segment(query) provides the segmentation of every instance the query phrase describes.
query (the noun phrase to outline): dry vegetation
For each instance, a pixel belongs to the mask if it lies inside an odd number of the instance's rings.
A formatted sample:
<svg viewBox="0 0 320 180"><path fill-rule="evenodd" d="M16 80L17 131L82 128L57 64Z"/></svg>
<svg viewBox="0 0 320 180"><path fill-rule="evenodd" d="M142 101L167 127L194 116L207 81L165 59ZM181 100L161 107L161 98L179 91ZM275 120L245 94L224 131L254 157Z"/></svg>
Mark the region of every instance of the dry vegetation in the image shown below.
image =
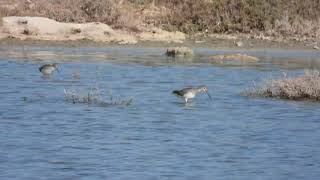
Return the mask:
<svg viewBox="0 0 320 180"><path fill-rule="evenodd" d="M34 16L47 17L62 22L84 23L85 22L100 22L105 23L111 25L116 28L128 29L132 31L137 31L138 26L141 22L139 17L135 13L134 7L130 6L126 6L116 0L51 0L21 0L16 2L14 7L8 12L5 8L0 9L2 16Z"/></svg>
<svg viewBox="0 0 320 180"><path fill-rule="evenodd" d="M18 0L10 11L6 6L1 6L0 15L18 15L43 16L64 22L88 22L97 21L109 24L116 28L123 28L137 31L142 24L152 24L172 31L179 30L190 34L199 32L226 33L246 33L257 34L262 33L269 36L287 36L315 38L320 38L320 1L316 0L277 0L175 0L77 0ZM5 2L11 2L14 0L2 0Z"/></svg>
<svg viewBox="0 0 320 180"><path fill-rule="evenodd" d="M259 87L255 86L253 89L246 92L244 94L249 96L268 97L285 99L296 100L311 100L320 101L320 71L306 71L304 75L293 78L289 78L285 77L284 79L276 80L271 80L267 81L264 85Z"/></svg>
<svg viewBox="0 0 320 180"><path fill-rule="evenodd" d="M172 7L172 10L165 20L160 23L174 29L178 29L187 32L195 32L208 30L208 32L223 33L255 33L257 34L262 32L266 35L273 36L295 36L302 37L306 36L320 38L320 1L314 0L307 0L303 1L299 0L292 0L289 2L286 0L213 0L201 0L197 1L189 0L182 1L176 0L167 0L165 6L168 7Z"/></svg>

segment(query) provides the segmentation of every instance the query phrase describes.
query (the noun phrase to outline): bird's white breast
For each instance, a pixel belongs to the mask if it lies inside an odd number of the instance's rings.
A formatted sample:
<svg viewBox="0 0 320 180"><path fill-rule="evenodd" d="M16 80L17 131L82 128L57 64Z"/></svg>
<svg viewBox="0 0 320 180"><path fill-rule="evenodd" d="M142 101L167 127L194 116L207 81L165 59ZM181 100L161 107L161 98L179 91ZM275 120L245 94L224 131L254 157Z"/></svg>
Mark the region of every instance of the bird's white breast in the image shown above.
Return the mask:
<svg viewBox="0 0 320 180"><path fill-rule="evenodd" d="M46 74L50 74L56 69L53 67L47 67L43 69L42 68L42 73Z"/></svg>
<svg viewBox="0 0 320 180"><path fill-rule="evenodd" d="M195 93L189 92L185 94L184 97L187 98L194 98L195 97Z"/></svg>

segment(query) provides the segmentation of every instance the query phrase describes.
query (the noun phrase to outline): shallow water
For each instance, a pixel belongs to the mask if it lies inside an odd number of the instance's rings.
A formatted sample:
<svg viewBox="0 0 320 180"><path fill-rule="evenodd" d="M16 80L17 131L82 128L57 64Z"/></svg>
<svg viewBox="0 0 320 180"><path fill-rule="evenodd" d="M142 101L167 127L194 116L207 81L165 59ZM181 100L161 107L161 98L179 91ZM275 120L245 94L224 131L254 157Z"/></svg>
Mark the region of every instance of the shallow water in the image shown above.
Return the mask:
<svg viewBox="0 0 320 180"><path fill-rule="evenodd" d="M228 50L195 49L196 57L188 60L167 58L163 56L164 48L64 48L18 47L0 49L0 174L0 179L122 179L317 179L320 174L320 103L310 102L298 102L273 99L258 99L241 96L240 93L252 86L253 82L259 82L271 78L281 78L283 72L294 75L303 73L304 69L320 67L320 53L316 51L288 51L274 50L245 52L259 57L263 61L252 64L213 64L208 61L209 55L224 53L244 52ZM106 98L110 92L115 96L133 97L135 101L129 106L112 106L104 107L93 105L75 104L65 101L63 89L74 89L85 91L93 87L98 87ZM184 106L182 100L170 94L172 90L182 88L189 85L207 85L214 101L210 101L206 95L200 95L189 104ZM48 79L41 77L38 71L39 66L46 62L61 62L61 72Z"/></svg>

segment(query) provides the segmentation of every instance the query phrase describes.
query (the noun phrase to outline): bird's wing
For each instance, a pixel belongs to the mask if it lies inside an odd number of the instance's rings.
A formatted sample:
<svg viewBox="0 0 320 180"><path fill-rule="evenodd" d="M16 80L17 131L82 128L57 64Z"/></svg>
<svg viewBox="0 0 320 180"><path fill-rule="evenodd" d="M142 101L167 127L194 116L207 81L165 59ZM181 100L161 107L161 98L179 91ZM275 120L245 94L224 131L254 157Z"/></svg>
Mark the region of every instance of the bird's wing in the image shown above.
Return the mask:
<svg viewBox="0 0 320 180"><path fill-rule="evenodd" d="M179 90L175 90L174 89L173 94L179 95L177 96L182 96L188 92L188 91L192 89L193 88L185 88L183 89Z"/></svg>
<svg viewBox="0 0 320 180"><path fill-rule="evenodd" d="M187 87L189 88L185 88L181 90L184 94L185 93L189 92L192 88L193 87Z"/></svg>

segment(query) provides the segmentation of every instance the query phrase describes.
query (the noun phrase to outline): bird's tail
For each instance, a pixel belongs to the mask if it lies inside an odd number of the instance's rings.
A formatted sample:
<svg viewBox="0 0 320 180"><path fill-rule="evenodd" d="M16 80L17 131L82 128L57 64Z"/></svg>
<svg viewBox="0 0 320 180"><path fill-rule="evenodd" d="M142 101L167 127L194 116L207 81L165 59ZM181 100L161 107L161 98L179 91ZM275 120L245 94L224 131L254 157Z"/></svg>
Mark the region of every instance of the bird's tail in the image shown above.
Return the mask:
<svg viewBox="0 0 320 180"><path fill-rule="evenodd" d="M174 90L172 93L178 96L181 96L181 94L179 90Z"/></svg>

